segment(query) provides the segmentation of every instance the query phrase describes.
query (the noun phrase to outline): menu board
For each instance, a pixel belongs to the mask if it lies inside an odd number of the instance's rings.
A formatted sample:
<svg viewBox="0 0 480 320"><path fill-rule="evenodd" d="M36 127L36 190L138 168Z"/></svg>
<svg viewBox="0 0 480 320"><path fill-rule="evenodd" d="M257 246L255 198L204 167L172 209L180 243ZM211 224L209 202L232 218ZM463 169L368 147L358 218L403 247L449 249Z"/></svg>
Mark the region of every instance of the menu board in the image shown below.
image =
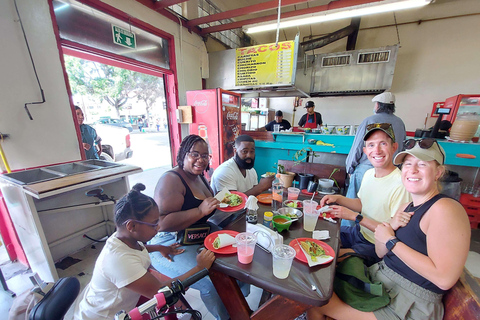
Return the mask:
<svg viewBox="0 0 480 320"><path fill-rule="evenodd" d="M267 44L242 48L236 50L235 86L263 86L283 84L292 84L293 80L293 74L295 59L294 51L295 49L295 41L287 41L283 42L279 42L278 45L272 44Z"/></svg>

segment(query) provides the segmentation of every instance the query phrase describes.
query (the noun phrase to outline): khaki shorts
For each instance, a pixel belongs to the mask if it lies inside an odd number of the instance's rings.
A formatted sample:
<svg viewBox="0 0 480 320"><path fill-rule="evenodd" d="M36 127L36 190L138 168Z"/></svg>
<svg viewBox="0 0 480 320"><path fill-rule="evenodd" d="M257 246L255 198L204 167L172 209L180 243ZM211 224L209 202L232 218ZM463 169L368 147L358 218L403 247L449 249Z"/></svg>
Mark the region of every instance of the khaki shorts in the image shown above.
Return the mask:
<svg viewBox="0 0 480 320"><path fill-rule="evenodd" d="M383 308L374 311L374 314L378 320L409 319L415 320L430 319L443 319L444 311L444 307L442 301L443 294L438 294L423 288L416 284L408 280L391 269L382 261L373 265L368 269L373 281L381 281L384 285L391 298L390 304Z"/></svg>

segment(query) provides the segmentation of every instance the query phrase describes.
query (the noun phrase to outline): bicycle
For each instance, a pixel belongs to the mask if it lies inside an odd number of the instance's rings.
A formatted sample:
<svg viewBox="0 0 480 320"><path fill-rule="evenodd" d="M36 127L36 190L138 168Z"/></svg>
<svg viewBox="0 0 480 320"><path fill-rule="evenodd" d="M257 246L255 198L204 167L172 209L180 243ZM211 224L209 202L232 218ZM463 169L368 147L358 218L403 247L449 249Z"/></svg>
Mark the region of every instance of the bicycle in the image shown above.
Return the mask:
<svg viewBox="0 0 480 320"><path fill-rule="evenodd" d="M172 310L174 306L183 295L185 292L185 288L187 288L204 277L209 273L207 269L204 269L199 272L184 280L185 281L176 280L172 282L171 287L166 286L160 289L156 295L151 299L127 313L126 311L122 310L115 314L114 320L141 320L143 319L142 315L149 314L151 320L158 319L162 317L167 317L166 319L176 319L176 314L181 313L190 313L193 320L201 320L202 316L200 312L192 309L180 310ZM175 315L172 317L168 317L170 315Z"/></svg>

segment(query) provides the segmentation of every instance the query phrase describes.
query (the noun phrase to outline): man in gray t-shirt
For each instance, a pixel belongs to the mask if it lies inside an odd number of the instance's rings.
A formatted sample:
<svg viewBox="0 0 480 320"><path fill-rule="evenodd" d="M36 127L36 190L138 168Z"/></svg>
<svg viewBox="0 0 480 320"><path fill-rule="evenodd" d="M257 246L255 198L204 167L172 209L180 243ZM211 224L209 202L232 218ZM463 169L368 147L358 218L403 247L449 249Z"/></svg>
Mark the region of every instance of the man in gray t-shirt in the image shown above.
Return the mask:
<svg viewBox="0 0 480 320"><path fill-rule="evenodd" d="M364 153L363 150L364 143L363 138L365 134L367 125L374 123L389 123L392 125L396 139L398 142L398 148L394 156L399 152L403 150L403 142L406 137L406 131L404 123L401 118L394 115L395 109L395 96L390 92L384 92L371 99L375 103L374 108L375 114L364 119L357 129L355 138L352 146L346 160L346 168L347 172L350 176L350 182L346 196L349 198L358 198L357 194L359 190L364 173L369 169L373 167Z"/></svg>

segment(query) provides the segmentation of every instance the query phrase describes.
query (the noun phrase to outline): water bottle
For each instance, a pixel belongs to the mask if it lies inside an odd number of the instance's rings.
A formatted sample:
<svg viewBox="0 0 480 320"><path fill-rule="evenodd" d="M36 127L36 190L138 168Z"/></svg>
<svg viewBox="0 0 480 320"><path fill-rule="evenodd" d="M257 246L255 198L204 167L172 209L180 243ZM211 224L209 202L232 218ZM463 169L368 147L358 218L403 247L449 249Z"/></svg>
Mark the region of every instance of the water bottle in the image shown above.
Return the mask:
<svg viewBox="0 0 480 320"><path fill-rule="evenodd" d="M283 185L279 178L279 174L278 173L272 183L272 211L276 214L281 207L282 207L283 197Z"/></svg>

